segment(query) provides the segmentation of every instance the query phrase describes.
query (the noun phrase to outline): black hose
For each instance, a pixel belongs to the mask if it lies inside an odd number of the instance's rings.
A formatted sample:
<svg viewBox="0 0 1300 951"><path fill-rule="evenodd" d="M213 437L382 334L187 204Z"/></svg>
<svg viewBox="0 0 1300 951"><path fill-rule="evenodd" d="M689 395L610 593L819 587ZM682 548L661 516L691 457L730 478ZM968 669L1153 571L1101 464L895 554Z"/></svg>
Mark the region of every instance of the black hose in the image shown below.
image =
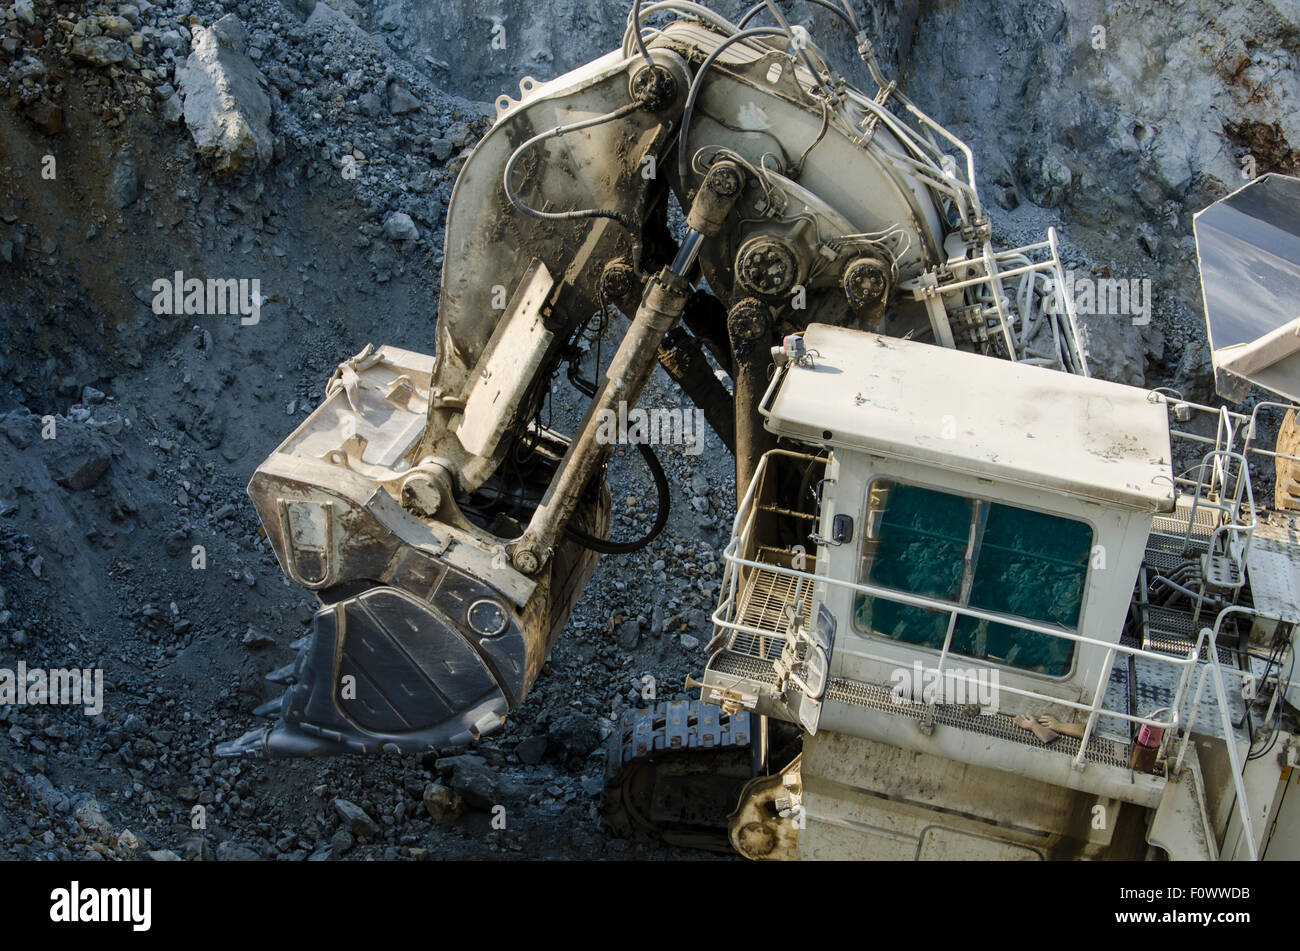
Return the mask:
<svg viewBox="0 0 1300 951"><path fill-rule="evenodd" d="M597 538L569 524L564 528L566 536L587 548L603 554L629 554L643 549L660 534L667 523L671 504L670 489L662 465L648 442L637 442L637 447L644 459L654 479L658 498L658 510L656 520L649 532L642 538L626 542L616 542Z"/></svg>
<svg viewBox="0 0 1300 951"><path fill-rule="evenodd" d="M1275 722L1270 732L1270 737L1266 746L1257 751L1253 751L1254 741L1253 736L1246 760L1251 761L1259 759L1269 754L1275 746L1280 729L1285 699L1275 697L1274 701L1277 711ZM1275 690L1280 692L1285 690L1285 684L1290 682L1295 666L1295 654L1293 650L1287 674L1284 679L1281 674L1280 663L1278 669L1278 680ZM1264 683L1274 663L1274 655L1279 663L1285 650L1285 643L1277 645L1275 654L1271 654L1263 676L1259 682ZM1246 701L1247 718L1249 722L1249 701Z"/></svg>
<svg viewBox="0 0 1300 951"><path fill-rule="evenodd" d="M655 524L643 538L629 542L613 542L595 537L566 523L565 532L566 536L587 548L603 554L628 554L642 549L657 537L666 525L671 506L671 496L665 473L660 462L648 443L640 442L637 446L650 470L656 486L658 511ZM568 378L575 387L590 399L595 397L598 388L593 382L582 379L575 361L569 361ZM579 327L574 336L581 335L584 328ZM606 305L602 294L602 317ZM596 369L598 375L600 367L598 359Z"/></svg>
<svg viewBox="0 0 1300 951"><path fill-rule="evenodd" d="M512 172L520 156L532 146L548 138L561 136L623 117L641 109L641 103L632 102L609 113L589 119L541 132L524 142L516 148L506 164L503 177L506 197L515 208L528 216L542 220L556 221L601 218L614 220L636 234L639 230L639 224L629 216L616 210L598 209L589 209L560 212L545 212L527 205L518 194L511 183Z"/></svg>
<svg viewBox="0 0 1300 951"><path fill-rule="evenodd" d="M723 52L734 43L748 39L766 36L790 36L787 32L774 27L758 27L737 33L723 40L706 58L693 79L684 107L681 128L679 134L678 159L678 172L683 190L688 189L688 170L687 161L688 135L697 99L703 86L704 77L709 69Z"/></svg>
<svg viewBox="0 0 1300 951"><path fill-rule="evenodd" d="M848 14L851 10L846 13L846 9L842 9L825 0L806 0L804 1L827 9L841 20L855 33L860 32ZM767 7L766 2L760 2L745 13L741 20L737 23L738 27L742 28Z"/></svg>

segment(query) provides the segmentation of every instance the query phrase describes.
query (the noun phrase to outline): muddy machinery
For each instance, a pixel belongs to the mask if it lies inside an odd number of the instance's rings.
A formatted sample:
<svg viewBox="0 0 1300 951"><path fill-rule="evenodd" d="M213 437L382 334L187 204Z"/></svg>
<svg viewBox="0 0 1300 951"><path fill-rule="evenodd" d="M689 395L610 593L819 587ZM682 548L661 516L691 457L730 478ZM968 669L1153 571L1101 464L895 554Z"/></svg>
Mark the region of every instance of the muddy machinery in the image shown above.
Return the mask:
<svg viewBox="0 0 1300 951"><path fill-rule="evenodd" d="M847 28L878 89L867 95L839 76L808 32L767 1L735 24L694 2L634 3L622 48L548 83L525 78L461 169L448 210L435 356L371 346L338 368L324 401L258 469L248 488L285 575L317 594L321 605L280 698L260 710L276 721L218 749L224 755L304 756L448 748L493 732L527 694L600 556L647 545L667 519L668 484L649 444L637 443L658 487L659 518L644 539L612 540L601 419L635 403L657 363L668 371L735 455L739 508L699 701L629 713L609 741L607 817L618 830L692 844L727 844L754 858L810 856L1010 856L1221 853L1234 820L1231 849L1257 854L1278 813L1250 814L1242 782L1282 784L1297 747L1280 726L1295 624L1295 522L1262 527L1245 467L1256 420L1089 378L1052 234L1030 247L995 250L966 146L924 115L883 75L850 5L825 4ZM1192 475L1174 478L1168 424L1199 412L1215 413L1219 432ZM562 372L590 403L572 435L545 426L544 402ZM611 330L613 309L631 318L607 367L583 378L583 340ZM1273 700L1260 727L1223 692L1227 669ZM1245 729L1272 738L1264 767L1238 769L1264 746L1224 741ZM1192 728L1222 713L1219 749ZM970 687L960 704L937 687Z"/></svg>

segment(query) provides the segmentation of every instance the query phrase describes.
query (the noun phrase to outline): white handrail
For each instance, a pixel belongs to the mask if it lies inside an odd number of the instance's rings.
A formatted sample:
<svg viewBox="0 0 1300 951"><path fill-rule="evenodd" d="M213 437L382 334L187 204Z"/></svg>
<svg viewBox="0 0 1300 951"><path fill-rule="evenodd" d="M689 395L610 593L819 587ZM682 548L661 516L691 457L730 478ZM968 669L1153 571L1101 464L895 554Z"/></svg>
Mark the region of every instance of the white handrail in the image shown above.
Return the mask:
<svg viewBox="0 0 1300 951"><path fill-rule="evenodd" d="M1187 655L1170 655L1092 637L1039 622L894 590L877 585L834 578L825 572L825 559L817 559L815 572L744 558L755 524L757 501L772 458L783 457L804 461L826 461L821 457L785 450L765 452L738 506L731 539L723 552L725 567L720 591L725 592L711 618L718 629L789 642L788 634L741 623L739 579L744 569L759 570L794 579L798 584L822 582L866 596L915 607L999 623L1080 644L1107 649L1089 704L1000 683L999 691L1088 714L1073 766L1080 770L1087 765L1086 755L1100 717L1167 730L1161 745L1167 763L1180 726L1184 732L1172 773L1181 772L1207 682L1213 685L1242 826L1251 859L1258 859L1251 813L1245 787L1225 681L1225 669L1219 659L1217 642L1224 620L1232 614L1252 615L1251 609L1234 604L1220 610L1212 627L1202 627ZM1247 549L1257 521L1247 459L1249 436L1239 452L1235 446L1238 431L1227 409L1215 411L1220 423L1215 450L1203 457L1202 468L1212 460L1215 466L1209 491L1219 488L1219 502L1203 501L1204 478L1199 479L1193 508L1202 503L1230 514L1230 523L1216 527L1211 543L1224 531L1237 538L1244 532ZM1147 717L1105 707L1106 688L1118 653L1180 669L1178 684L1165 719L1157 709ZM939 674L971 682L974 676L961 670L945 671L954 627L950 624L934 671ZM1284 681L1282 663L1264 679L1279 692L1300 687L1300 680ZM1206 658L1189 708L1187 703L1191 677L1204 649ZM855 652L866 660L897 664L897 659L869 651ZM1226 499L1232 462L1240 465L1230 503ZM1240 679L1255 678L1254 672L1225 668ZM1249 510L1250 522L1242 520L1242 501Z"/></svg>
<svg viewBox="0 0 1300 951"><path fill-rule="evenodd" d="M858 593L919 608L957 614L1003 624L1081 644L1098 647L1183 669L1169 720L1137 716L1099 706L1095 700L1099 694L1104 700L1104 687L1112 666L1104 666L1091 704L1076 703L1044 693L1003 686L1006 691L1028 697L1130 722L1165 728L1178 726L1189 680L1187 675L1196 664L1207 640L1213 641L1213 657L1217 663L1217 637L1223 618L1232 613L1250 613L1244 607L1230 606L1221 610L1213 628L1203 628L1186 656L1173 656L1088 636L1031 620L898 591L877 585L840 579L821 572L814 573L742 557L739 553L753 527L751 516L756 492L766 471L767 459L765 454L738 510L735 527L736 533L723 552L728 593L713 612L712 621L720 628L756 636L783 638L782 634L742 623L734 617L739 605L738 577L740 568L762 570L801 581L820 581ZM818 458L777 449L779 454L794 458L812 460ZM1300 682L1280 684L1280 671L1277 677L1280 687L1300 686ZM882 655L868 659L891 660ZM1246 673L1230 671L1244 677Z"/></svg>

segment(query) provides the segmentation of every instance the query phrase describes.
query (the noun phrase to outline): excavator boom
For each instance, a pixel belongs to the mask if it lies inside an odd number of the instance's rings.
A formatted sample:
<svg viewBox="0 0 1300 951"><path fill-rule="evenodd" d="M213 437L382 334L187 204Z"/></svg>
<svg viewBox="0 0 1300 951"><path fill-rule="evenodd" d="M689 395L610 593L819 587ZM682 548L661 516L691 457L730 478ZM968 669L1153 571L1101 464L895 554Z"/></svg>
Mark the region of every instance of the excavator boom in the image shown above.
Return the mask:
<svg viewBox="0 0 1300 951"><path fill-rule="evenodd" d="M602 553L615 554L649 542L611 542L604 468L612 447L598 425L604 414L634 405L657 362L683 387L735 454L737 486L747 486L762 455L776 445L760 412L777 345L816 322L965 349L1086 375L1053 236L1026 249L994 250L967 147L919 111L878 69L870 40L845 8L876 90L862 93L834 70L813 38L769 3L770 25L741 27L694 3L647 4L634 3L622 48L549 82L521 80L519 98L499 97L496 120L461 170L449 206L434 355L372 346L343 364L328 385L326 399L256 471L248 488L284 573L320 599L311 634L293 665L273 675L289 689L259 710L275 722L219 748L221 755L303 756L390 749L420 751L461 744L496 729L527 694ZM593 383L576 372L583 339L613 308L632 318L610 363ZM575 432L563 435L542 425L540 411L553 381L565 370L590 403ZM659 485L661 529L669 500L661 470L648 444L640 447ZM682 208L685 228L668 226L673 202Z"/></svg>

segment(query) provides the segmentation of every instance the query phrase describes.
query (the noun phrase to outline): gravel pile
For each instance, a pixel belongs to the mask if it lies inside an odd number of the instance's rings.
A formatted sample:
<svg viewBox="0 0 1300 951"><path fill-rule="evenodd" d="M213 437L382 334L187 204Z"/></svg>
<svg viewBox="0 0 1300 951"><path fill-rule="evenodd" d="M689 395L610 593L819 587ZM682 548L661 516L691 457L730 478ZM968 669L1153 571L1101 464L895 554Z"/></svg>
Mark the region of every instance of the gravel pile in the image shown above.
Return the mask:
<svg viewBox="0 0 1300 951"><path fill-rule="evenodd" d="M88 717L76 706L0 704L0 856L15 858L279 859L638 856L678 854L612 840L597 819L602 740L652 682L657 700L685 697L684 679L701 671L735 496L730 459L714 436L702 455L662 451L674 498L669 528L642 553L605 559L527 702L494 738L437 756L268 763L215 761L213 746L250 728L252 708L280 692L263 677L289 661L312 616L312 599L283 580L243 489L254 468L315 406L334 367L369 342L432 350L445 210L457 172L491 117L483 76L448 60L456 48L495 75L552 75L617 45L625 10L554 0L549 4L330 0L178 0L96 4L19 0L0 7L0 378L0 667L103 669L103 713ZM1116 330L1101 343L1103 372L1177 385L1202 398L1210 391L1188 240L1189 213L1222 188L1244 141L1272 164L1291 162L1289 112L1271 136L1267 89L1246 103L1199 80L1185 108L1213 103L1236 126L1222 155L1200 134L1174 143L1201 166L1184 179L1158 127L1178 125L1181 104L1165 92L1150 99L1158 118L1131 116L1119 106L1142 51L1123 46L1076 102L1053 50L1073 49L1099 4L1070 3L1066 19L934 10L913 33L915 4L877 4L873 14L921 104L972 140L1003 244L1036 242L1050 223L1066 231L1067 265L1092 274L1161 278L1150 328ZM259 281L259 319L156 312L157 282L176 276ZM637 454L622 454L611 464L615 538L639 536L654 520L655 489ZM1271 64L1278 19L1256 2L1254 60L1227 62L1246 82ZM1215 37L1240 19L1196 0L1167 15L1175 21L1210 19ZM681 395L658 370L645 400L659 407L683 406ZM974 90L1003 122L981 127L958 91ZM557 423L574 422L579 400L564 385L555 393ZM511 42L494 60L487 40L499 19Z"/></svg>

